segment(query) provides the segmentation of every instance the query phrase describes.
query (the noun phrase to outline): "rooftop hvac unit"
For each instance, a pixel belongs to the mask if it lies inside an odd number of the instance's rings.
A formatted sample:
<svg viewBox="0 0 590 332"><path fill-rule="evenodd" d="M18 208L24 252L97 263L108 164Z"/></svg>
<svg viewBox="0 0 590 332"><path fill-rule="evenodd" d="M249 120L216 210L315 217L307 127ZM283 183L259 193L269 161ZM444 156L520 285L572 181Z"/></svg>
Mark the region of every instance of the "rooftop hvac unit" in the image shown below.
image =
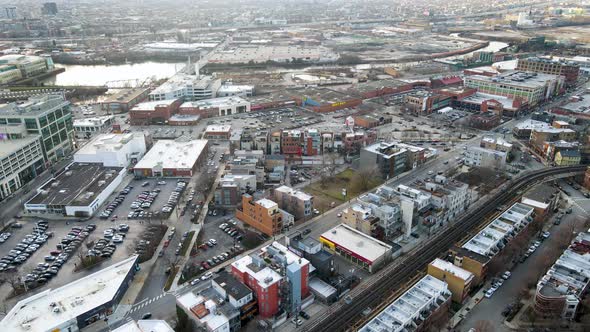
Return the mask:
<svg viewBox="0 0 590 332"><path fill-rule="evenodd" d="M74 173L71 171L66 171L65 174L66 176L70 176Z"/></svg>

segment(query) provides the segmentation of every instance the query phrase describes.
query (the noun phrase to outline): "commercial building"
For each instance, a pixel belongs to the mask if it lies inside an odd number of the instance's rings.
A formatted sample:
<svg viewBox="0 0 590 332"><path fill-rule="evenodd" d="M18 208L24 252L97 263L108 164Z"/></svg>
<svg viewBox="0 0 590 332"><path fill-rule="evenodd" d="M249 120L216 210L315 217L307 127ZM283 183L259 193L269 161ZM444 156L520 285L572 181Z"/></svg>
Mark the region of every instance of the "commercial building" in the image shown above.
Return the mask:
<svg viewBox="0 0 590 332"><path fill-rule="evenodd" d="M241 258L231 264L231 271L234 276L254 291L258 304L258 310L261 317L268 318L278 313L281 309L288 313L297 315L302 309L313 301L313 297L310 297L309 276L313 268L307 259L298 256L276 241L270 245L262 248L257 252Z"/></svg>
<svg viewBox="0 0 590 332"><path fill-rule="evenodd" d="M277 203L265 198L254 201L253 197L248 194L243 194L241 205L237 207L235 215L238 219L248 225L269 236L272 236L278 234L282 231L284 226L283 221L283 216L284 212L279 208Z"/></svg>
<svg viewBox="0 0 590 332"><path fill-rule="evenodd" d="M359 329L359 332L373 332L377 331L400 332L411 330L416 331L429 331L431 322L446 315L451 301L451 294L446 283L428 275L421 279L408 290L379 313Z"/></svg>
<svg viewBox="0 0 590 332"><path fill-rule="evenodd" d="M182 102L181 99L168 99L164 100L144 102L135 105L129 112L129 116L130 124L136 125L165 124L172 115L176 113Z"/></svg>
<svg viewBox="0 0 590 332"><path fill-rule="evenodd" d="M136 272L139 268L137 262L138 256L134 255L129 258L55 289L48 289L18 302L6 315L0 323L0 329L13 332L39 332L62 331L78 331L95 322L104 320L114 312L133 279Z"/></svg>
<svg viewBox="0 0 590 332"><path fill-rule="evenodd" d="M409 111L420 114L430 114L434 111L442 108L450 106L452 100L449 96L431 91L422 90L418 90L404 95L403 100L405 108Z"/></svg>
<svg viewBox="0 0 590 332"><path fill-rule="evenodd" d="M215 191L214 199L217 206L234 207L241 202L243 193L253 193L256 189L256 175L244 174L226 174L221 178Z"/></svg>
<svg viewBox="0 0 590 332"><path fill-rule="evenodd" d="M450 262L437 258L429 264L427 270L428 275L432 276L439 280L446 282L449 290L452 294L452 301L458 303L463 303L468 296L471 288L474 277L472 273L457 266L456 266Z"/></svg>
<svg viewBox="0 0 590 332"><path fill-rule="evenodd" d="M198 115L205 118L238 114L250 112L250 102L240 97L234 96L226 97L208 99L204 99L196 101L188 101L179 106L179 115Z"/></svg>
<svg viewBox="0 0 590 332"><path fill-rule="evenodd" d="M476 89L480 92L507 97L513 99L520 99L527 102L529 105L533 106L558 94L562 91L564 84L564 77L554 75L516 71L511 71L492 77L482 76L480 75L466 76L464 83L466 87Z"/></svg>
<svg viewBox="0 0 590 332"><path fill-rule="evenodd" d="M43 184L36 190L37 194L24 204L25 212L33 214L48 214L81 217L88 217L93 215L115 190L121 183L126 173L126 169L122 167L105 167L101 164L71 163L65 170Z"/></svg>
<svg viewBox="0 0 590 332"><path fill-rule="evenodd" d="M99 163L106 167L127 167L131 164L139 161L146 151L146 143L144 133L133 132L135 133L117 134L102 134L97 136L77 151L74 155L74 161L80 163Z"/></svg>
<svg viewBox="0 0 590 332"><path fill-rule="evenodd" d="M127 112L139 103L145 100L148 96L150 90L147 88L134 88L130 89L126 89L122 90L115 94L108 96L105 100L101 102L101 110L107 113L111 114Z"/></svg>
<svg viewBox="0 0 590 332"><path fill-rule="evenodd" d="M273 189L273 200L278 204L281 209L285 210L294 216L296 220L308 219L313 216L313 196L303 192L284 185Z"/></svg>
<svg viewBox="0 0 590 332"><path fill-rule="evenodd" d="M25 103L19 104L13 103L0 106L0 126L9 126L22 128L28 134L35 134L41 136L43 153L45 161L50 163L69 155L73 148L74 132L70 103L61 95L41 95L29 98Z"/></svg>
<svg viewBox="0 0 590 332"><path fill-rule="evenodd" d="M510 153L511 152L513 148L513 144L507 141L500 137L496 137L484 136L480 141L480 147L482 148Z"/></svg>
<svg viewBox="0 0 590 332"><path fill-rule="evenodd" d="M407 144L396 142L380 142L361 149L360 154L360 166L361 170L371 171L375 170L384 179L388 179L396 176L425 162L424 148L414 146Z"/></svg>
<svg viewBox="0 0 590 332"><path fill-rule="evenodd" d="M141 177L191 177L199 164L206 160L209 146L207 140L192 140L185 137L181 137L175 140L158 140L137 164L133 168L135 175Z"/></svg>
<svg viewBox="0 0 590 332"><path fill-rule="evenodd" d="M572 61L556 60L550 58L530 57L528 58L520 58L517 63L516 70L528 72L533 72L547 74L564 76L567 84L575 84L577 81L580 68L579 64Z"/></svg>
<svg viewBox="0 0 590 332"><path fill-rule="evenodd" d="M317 88L306 88L305 90L299 91L292 91L296 94L293 97L296 101L298 105L316 112L322 113L333 112L341 109L350 108L354 108L358 106L362 103L362 99L359 97L344 93L338 92L333 90Z"/></svg>
<svg viewBox="0 0 590 332"><path fill-rule="evenodd" d="M0 65L0 84L3 85L8 84L14 81L16 81L22 78L22 74L20 70L15 66L17 65L9 65L3 64L5 65Z"/></svg>
<svg viewBox="0 0 590 332"><path fill-rule="evenodd" d="M538 282L534 300L534 307L535 313L545 318L559 318L569 320L574 320L581 306L580 305L587 292L590 279L590 234L586 232L580 232L551 268L547 272Z"/></svg>
<svg viewBox="0 0 590 332"><path fill-rule="evenodd" d="M227 83L223 83L217 91L217 97L227 97L231 96L244 97L252 97L255 93L255 87L251 85L238 85Z"/></svg>
<svg viewBox="0 0 590 332"><path fill-rule="evenodd" d="M172 77L167 81L149 93L149 100L154 101L161 101L173 99L180 99L184 101L191 101L205 99L216 98L218 89L221 85L221 80L215 78L211 76L189 75L182 73L178 73Z"/></svg>
<svg viewBox="0 0 590 332"><path fill-rule="evenodd" d="M206 128L203 135L203 138L213 140L229 140L231 136L231 125L210 125L206 127Z"/></svg>
<svg viewBox="0 0 590 332"><path fill-rule="evenodd" d="M20 72L22 78L29 78L34 77L41 74L44 74L53 69L53 63L50 57L46 57L27 55L12 54L0 56L0 65L4 65L15 66Z"/></svg>
<svg viewBox="0 0 590 332"><path fill-rule="evenodd" d="M362 148L374 144L377 140L377 132L373 130L369 130L365 131L356 130L351 132L343 132L339 135L335 134L334 137L334 147L338 150L347 153L355 154L360 152ZM324 142L324 149L326 144Z"/></svg>
<svg viewBox="0 0 590 332"><path fill-rule="evenodd" d="M515 138L522 139L530 139L533 130L542 130L547 128L551 128L551 125L547 123L542 121L532 120L528 119L516 124L513 129L513 134Z"/></svg>
<svg viewBox="0 0 590 332"><path fill-rule="evenodd" d="M370 272L375 272L381 267L390 261L392 253L392 246L382 242L351 227L343 224L339 224L330 230L321 234L320 241L327 250L331 252L336 253L360 267Z"/></svg>
<svg viewBox="0 0 590 332"><path fill-rule="evenodd" d="M465 165L498 169L504 169L506 165L507 154L506 152L471 146L465 151L464 160Z"/></svg>
<svg viewBox="0 0 590 332"><path fill-rule="evenodd" d="M8 197L35 178L44 170L45 166L40 137L39 135L30 135L22 138L14 139L4 139L0 140L0 201Z"/></svg>
<svg viewBox="0 0 590 332"><path fill-rule="evenodd" d="M114 118L114 116L103 116L88 118L74 119L73 124L75 137L79 139L88 139L95 135L100 133L104 133L111 130Z"/></svg>

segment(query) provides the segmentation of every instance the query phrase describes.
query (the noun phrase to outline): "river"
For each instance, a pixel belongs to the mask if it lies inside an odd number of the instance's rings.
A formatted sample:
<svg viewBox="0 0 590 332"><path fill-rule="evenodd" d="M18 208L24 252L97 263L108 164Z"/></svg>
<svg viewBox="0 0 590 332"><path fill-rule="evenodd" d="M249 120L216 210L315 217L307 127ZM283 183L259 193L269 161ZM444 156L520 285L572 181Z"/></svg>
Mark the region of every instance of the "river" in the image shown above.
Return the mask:
<svg viewBox="0 0 590 332"><path fill-rule="evenodd" d="M128 85L132 87L137 84L136 79L140 84L147 79L162 79L171 77L175 72L183 67L184 63L171 63L145 62L144 63L117 65L66 65L56 64L55 68L64 68L65 72L50 78L45 81L46 84L71 86L73 85L94 86L101 86L106 85L108 81L110 86L123 86L123 82L112 83L115 81L132 80Z"/></svg>

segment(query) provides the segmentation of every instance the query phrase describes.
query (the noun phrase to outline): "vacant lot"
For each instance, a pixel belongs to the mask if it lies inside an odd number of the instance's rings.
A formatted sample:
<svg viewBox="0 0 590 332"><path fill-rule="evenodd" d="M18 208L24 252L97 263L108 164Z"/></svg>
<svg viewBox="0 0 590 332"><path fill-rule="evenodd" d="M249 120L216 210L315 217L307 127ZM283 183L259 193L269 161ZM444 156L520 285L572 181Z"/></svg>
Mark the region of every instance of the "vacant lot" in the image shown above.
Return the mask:
<svg viewBox="0 0 590 332"><path fill-rule="evenodd" d="M314 207L323 213L331 208L332 201L338 206L346 200L354 198L360 194L377 186L383 183L381 179L371 175L358 173L351 169L348 169L331 177L313 183L303 188L304 192L314 195ZM344 188L348 192L345 198L342 193Z"/></svg>

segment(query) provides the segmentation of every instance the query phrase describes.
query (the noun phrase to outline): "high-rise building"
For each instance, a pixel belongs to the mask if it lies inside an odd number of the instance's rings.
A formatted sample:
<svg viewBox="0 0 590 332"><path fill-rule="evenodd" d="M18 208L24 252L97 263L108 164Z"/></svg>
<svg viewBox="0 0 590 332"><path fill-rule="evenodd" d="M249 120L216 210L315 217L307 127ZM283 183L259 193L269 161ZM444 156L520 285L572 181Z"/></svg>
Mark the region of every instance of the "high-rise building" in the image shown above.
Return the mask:
<svg viewBox="0 0 590 332"><path fill-rule="evenodd" d="M44 2L42 9L42 13L45 15L56 15L58 12L57 4L54 2L46 2L45 4Z"/></svg>
<svg viewBox="0 0 590 332"><path fill-rule="evenodd" d="M10 7L5 7L5 14L6 18L11 19L16 19L17 17L17 7L13 6L8 6Z"/></svg>
<svg viewBox="0 0 590 332"><path fill-rule="evenodd" d="M29 182L39 174L44 168L44 160L39 135L31 135L23 138L13 139L0 139L0 200L4 199ZM0 134L6 138L5 132ZM1 126L0 131L4 131Z"/></svg>
<svg viewBox="0 0 590 332"><path fill-rule="evenodd" d="M0 107L0 126L15 126L24 125L27 134L34 134L41 135L43 153L46 162L54 162L70 154L73 148L74 131L70 103L61 95L41 95L29 98L25 103L21 104L12 103Z"/></svg>

